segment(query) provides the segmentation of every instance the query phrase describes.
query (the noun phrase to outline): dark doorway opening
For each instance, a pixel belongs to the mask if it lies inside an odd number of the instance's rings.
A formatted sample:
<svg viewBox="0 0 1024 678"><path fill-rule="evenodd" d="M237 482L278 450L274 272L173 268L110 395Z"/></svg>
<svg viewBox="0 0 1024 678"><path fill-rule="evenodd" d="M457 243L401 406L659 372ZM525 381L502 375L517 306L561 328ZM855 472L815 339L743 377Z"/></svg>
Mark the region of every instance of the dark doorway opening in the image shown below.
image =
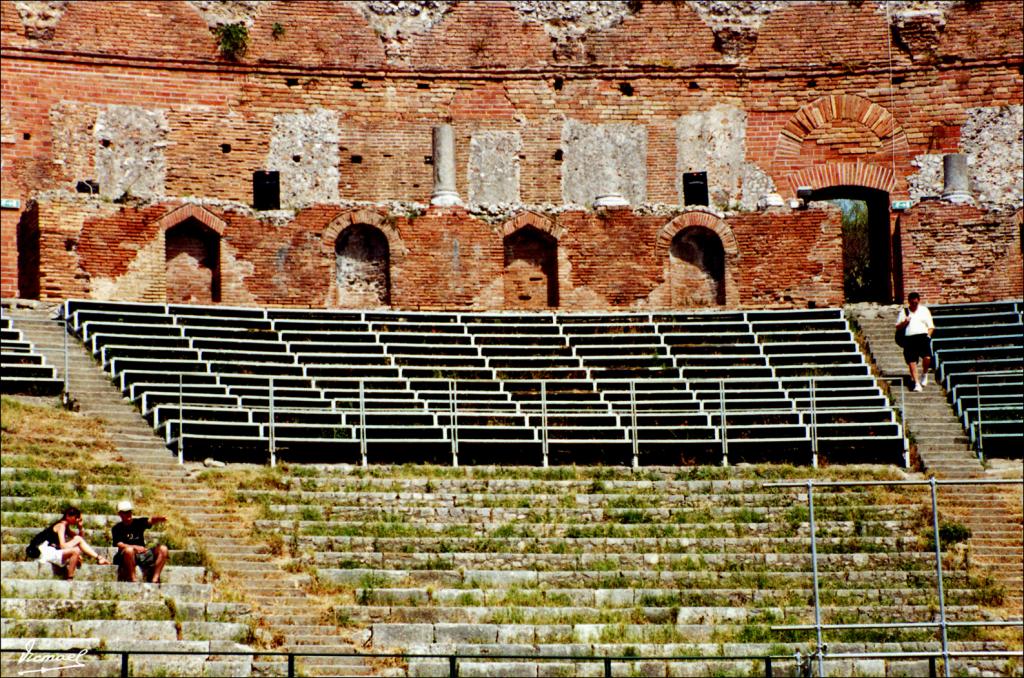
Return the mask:
<svg viewBox="0 0 1024 678"><path fill-rule="evenodd" d="M18 296L24 299L40 299L40 237L38 213L38 208L34 207L22 214L17 227L18 286Z"/></svg>
<svg viewBox="0 0 1024 678"><path fill-rule="evenodd" d="M889 207L889 194L885 191L855 186L836 186L813 191L810 201L831 201L843 211L842 244L843 255L844 297L846 302L864 302L891 303L893 299L892 239L890 234Z"/></svg>

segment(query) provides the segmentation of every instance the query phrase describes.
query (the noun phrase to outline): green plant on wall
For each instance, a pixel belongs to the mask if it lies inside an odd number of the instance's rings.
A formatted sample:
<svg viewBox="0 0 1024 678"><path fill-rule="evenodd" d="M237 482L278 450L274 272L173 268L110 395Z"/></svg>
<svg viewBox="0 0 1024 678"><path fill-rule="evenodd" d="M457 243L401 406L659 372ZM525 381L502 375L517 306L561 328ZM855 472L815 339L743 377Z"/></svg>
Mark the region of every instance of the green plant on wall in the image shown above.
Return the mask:
<svg viewBox="0 0 1024 678"><path fill-rule="evenodd" d="M276 39L281 38L285 33L285 29L281 23L275 22L272 26L272 37Z"/></svg>
<svg viewBox="0 0 1024 678"><path fill-rule="evenodd" d="M222 55L226 58L234 60L240 58L246 53L249 43L249 36L248 29L243 23L232 23L218 26L213 30L218 40L218 46Z"/></svg>

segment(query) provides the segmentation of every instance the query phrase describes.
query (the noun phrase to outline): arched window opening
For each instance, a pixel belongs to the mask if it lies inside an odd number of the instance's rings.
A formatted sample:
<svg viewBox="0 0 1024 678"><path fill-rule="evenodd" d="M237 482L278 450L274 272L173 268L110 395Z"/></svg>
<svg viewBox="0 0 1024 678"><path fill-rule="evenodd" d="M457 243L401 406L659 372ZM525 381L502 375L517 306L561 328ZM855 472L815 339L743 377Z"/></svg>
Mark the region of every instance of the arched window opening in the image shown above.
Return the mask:
<svg viewBox="0 0 1024 678"><path fill-rule="evenodd" d="M554 308L558 306L557 241L552 237L531 226L526 226L506 237L504 241L504 291L506 308L533 309Z"/></svg>
<svg viewBox="0 0 1024 678"><path fill-rule="evenodd" d="M682 230L674 237L669 251L670 261L671 302L674 307L707 307L724 305L726 301L725 276L725 252L720 238L713 230L699 226L693 226Z"/></svg>
<svg viewBox="0 0 1024 678"><path fill-rule="evenodd" d="M169 303L198 304L220 303L221 297L220 262L220 236L196 219L190 218L165 231L165 246L166 298Z"/></svg>
<svg viewBox="0 0 1024 678"><path fill-rule="evenodd" d="M345 229L338 237L335 245L336 263L336 277L340 306L358 308L390 305L390 252L387 238L378 228L365 224L355 224Z"/></svg>

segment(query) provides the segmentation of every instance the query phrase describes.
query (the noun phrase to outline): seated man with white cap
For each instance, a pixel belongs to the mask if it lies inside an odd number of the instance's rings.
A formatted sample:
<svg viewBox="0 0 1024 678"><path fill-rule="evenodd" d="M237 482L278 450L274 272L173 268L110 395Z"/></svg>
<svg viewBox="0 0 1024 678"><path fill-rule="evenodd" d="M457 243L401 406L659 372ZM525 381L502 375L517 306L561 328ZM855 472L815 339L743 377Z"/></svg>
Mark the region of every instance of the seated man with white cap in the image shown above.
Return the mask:
<svg viewBox="0 0 1024 678"><path fill-rule="evenodd" d="M145 530L156 524L167 521L165 516L133 517L133 507L131 501L123 500L118 503L117 510L121 521L112 527L112 542L118 550L113 562L118 566L118 581L136 581L136 567L140 567L147 581L159 584L161 573L168 556L168 547L158 544L147 548L144 539Z"/></svg>

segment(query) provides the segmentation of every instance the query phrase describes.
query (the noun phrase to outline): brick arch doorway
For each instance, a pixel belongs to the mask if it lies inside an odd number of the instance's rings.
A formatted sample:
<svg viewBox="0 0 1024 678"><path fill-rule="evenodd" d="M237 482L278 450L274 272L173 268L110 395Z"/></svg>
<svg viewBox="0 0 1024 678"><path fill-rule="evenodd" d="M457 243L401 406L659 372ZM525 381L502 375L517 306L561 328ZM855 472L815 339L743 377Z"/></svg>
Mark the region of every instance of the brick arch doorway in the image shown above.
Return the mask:
<svg viewBox="0 0 1024 678"><path fill-rule="evenodd" d="M864 302L891 303L894 298L894 276L900 276L899 261L893 255L893 240L890 222L889 193L875 188L849 185L841 185L822 188L813 191L809 201L832 201L844 211L842 235L844 294L845 302Z"/></svg>
<svg viewBox="0 0 1024 678"><path fill-rule="evenodd" d="M525 309L557 308L559 301L557 262L557 239L532 226L524 226L504 238L504 295L506 308Z"/></svg>
<svg viewBox="0 0 1024 678"><path fill-rule="evenodd" d="M221 296L220 235L198 219L191 217L169 228L165 233L165 264L166 298L168 303L191 304L201 304L220 303Z"/></svg>
<svg viewBox="0 0 1024 678"><path fill-rule="evenodd" d="M706 307L723 306L726 302L725 263L725 249L717 232L702 226L690 226L679 231L674 237L669 248L669 273L672 307Z"/></svg>
<svg viewBox="0 0 1024 678"><path fill-rule="evenodd" d="M369 224L357 223L346 228L339 234L335 243L335 275L341 305L345 307L370 307L389 306L391 302L390 249L387 237L381 230Z"/></svg>

